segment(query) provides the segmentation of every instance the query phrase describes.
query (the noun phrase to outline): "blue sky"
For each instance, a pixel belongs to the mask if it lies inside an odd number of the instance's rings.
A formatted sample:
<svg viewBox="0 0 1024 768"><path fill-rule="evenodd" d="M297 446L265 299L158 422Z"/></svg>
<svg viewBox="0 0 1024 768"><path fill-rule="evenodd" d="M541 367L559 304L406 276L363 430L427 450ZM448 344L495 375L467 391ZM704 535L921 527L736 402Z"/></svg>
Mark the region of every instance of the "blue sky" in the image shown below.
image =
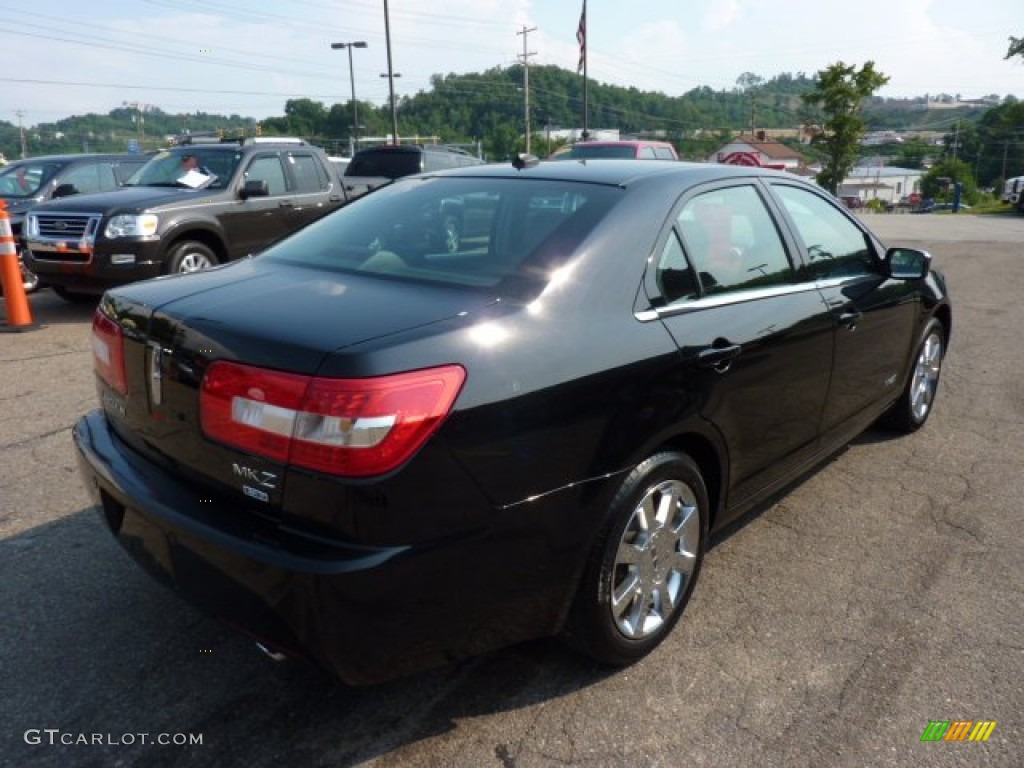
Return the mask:
<svg viewBox="0 0 1024 768"><path fill-rule="evenodd" d="M366 41L369 47L353 52L358 99L384 105L388 92L383 0L282 0L274 3L245 0L48 0L44 3L0 0L0 32L3 36L5 65L0 73L0 119L16 122L19 109L27 126L89 111L104 113L126 102L152 104L170 113L217 112L261 118L281 114L287 98L308 97L329 104L350 99L347 52L330 49L330 42ZM730 90L744 71L768 78L783 72L812 74L838 61L859 65L870 59L892 80L880 95L896 97L940 93L961 94L964 98L1012 94L1024 99L1024 61L1003 61L1010 35L1024 37L1023 0L718 0L634 3L618 0L588 0L588 73L595 80L677 95L698 86ZM522 27L537 27L527 37L531 64L549 64L575 70L578 52L575 33L583 0L390 0L390 18L396 93L411 95L428 88L430 75L473 72L514 64L523 50Z"/></svg>

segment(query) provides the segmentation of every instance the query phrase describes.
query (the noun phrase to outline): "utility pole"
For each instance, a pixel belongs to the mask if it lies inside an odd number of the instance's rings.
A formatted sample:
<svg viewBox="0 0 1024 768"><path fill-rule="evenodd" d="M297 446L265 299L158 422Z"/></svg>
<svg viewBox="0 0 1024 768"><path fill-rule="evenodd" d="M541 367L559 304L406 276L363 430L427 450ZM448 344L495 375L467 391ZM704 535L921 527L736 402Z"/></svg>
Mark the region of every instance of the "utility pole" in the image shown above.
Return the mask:
<svg viewBox="0 0 1024 768"><path fill-rule="evenodd" d="M26 138L22 121L24 114L23 110L16 110L16 114L18 118L20 137L21 155L21 159L25 159L27 156L27 147Z"/></svg>
<svg viewBox="0 0 1024 768"><path fill-rule="evenodd" d="M521 59L523 63L524 117L525 127L525 152L529 155L531 148L531 132L529 98L529 57L536 55L536 52L528 52L527 40L529 32L536 31L538 27L528 28L524 24L521 30L515 34L523 36L523 53L517 57Z"/></svg>
<svg viewBox="0 0 1024 768"><path fill-rule="evenodd" d="M1004 139L1004 152L1003 156L1001 178L1005 183L1006 177L1007 157L1008 153L1009 139Z"/></svg>
<svg viewBox="0 0 1024 768"><path fill-rule="evenodd" d="M388 68L387 76L389 81L390 103L392 122L392 143L396 145L399 144L397 117L397 111L394 90L394 77L398 76L393 73L389 17L388 0L384 0L385 29L386 35L387 60Z"/></svg>
<svg viewBox="0 0 1024 768"><path fill-rule="evenodd" d="M955 130L953 146L953 159L954 163L957 159L957 155L959 130L959 120L957 120L955 126Z"/></svg>

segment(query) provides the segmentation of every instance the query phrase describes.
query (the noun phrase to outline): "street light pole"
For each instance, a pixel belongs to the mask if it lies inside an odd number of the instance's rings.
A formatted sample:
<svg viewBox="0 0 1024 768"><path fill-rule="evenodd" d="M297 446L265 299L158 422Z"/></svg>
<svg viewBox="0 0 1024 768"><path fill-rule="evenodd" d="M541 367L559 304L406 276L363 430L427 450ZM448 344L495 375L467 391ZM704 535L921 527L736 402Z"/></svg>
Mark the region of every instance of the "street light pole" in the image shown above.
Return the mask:
<svg viewBox="0 0 1024 768"><path fill-rule="evenodd" d="M367 43L364 41L356 41L354 42L340 42L331 44L331 49L347 49L349 61L353 122L352 126L353 144L353 148L358 148L358 135L359 129L357 105L354 82L354 72L352 56L352 48L367 48Z"/></svg>
<svg viewBox="0 0 1024 768"><path fill-rule="evenodd" d="M390 101L392 120L392 143L399 144L398 135L397 115L394 89L394 77L399 76L393 73L391 46L390 34L389 17L388 0L384 0L384 8L386 39L388 70L387 75L389 82Z"/></svg>

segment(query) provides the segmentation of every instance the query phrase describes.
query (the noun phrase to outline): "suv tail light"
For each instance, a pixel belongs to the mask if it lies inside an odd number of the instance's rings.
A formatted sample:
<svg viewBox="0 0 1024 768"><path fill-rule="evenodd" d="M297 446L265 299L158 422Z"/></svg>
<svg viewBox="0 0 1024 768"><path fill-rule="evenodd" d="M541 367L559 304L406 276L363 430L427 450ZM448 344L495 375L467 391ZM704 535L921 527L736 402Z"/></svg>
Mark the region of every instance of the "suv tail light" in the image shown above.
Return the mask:
<svg viewBox="0 0 1024 768"><path fill-rule="evenodd" d="M315 377L271 370L219 360L210 366L203 379L200 401L201 426L206 437L278 462L341 476L373 476L391 471L411 457L439 427L449 413L465 379L465 370L457 364L364 379L339 379Z"/></svg>
<svg viewBox="0 0 1024 768"><path fill-rule="evenodd" d="M123 332L120 325L98 309L93 317L92 330L92 344L94 369L101 379L122 395L126 395L128 390L124 358L124 343Z"/></svg>

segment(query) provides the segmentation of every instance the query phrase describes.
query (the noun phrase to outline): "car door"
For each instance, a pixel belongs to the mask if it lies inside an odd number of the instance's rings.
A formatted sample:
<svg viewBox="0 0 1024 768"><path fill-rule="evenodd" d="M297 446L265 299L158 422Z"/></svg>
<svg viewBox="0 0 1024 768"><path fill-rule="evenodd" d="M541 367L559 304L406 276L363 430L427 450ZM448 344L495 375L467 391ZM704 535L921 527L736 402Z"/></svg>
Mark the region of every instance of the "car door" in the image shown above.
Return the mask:
<svg viewBox="0 0 1024 768"><path fill-rule="evenodd" d="M703 189L682 201L648 286L659 315L680 349L679 386L690 389L689 397L698 401L701 415L718 431L728 451L727 505L735 507L753 494L780 480L816 450L821 409L824 405L830 373L833 322L813 281L801 280L791 253L795 246L785 238L765 200L765 192L754 180Z"/></svg>
<svg viewBox="0 0 1024 768"><path fill-rule="evenodd" d="M238 194L246 181L261 180L267 183L269 195L250 197L246 199L238 198L221 219L228 241L232 259L257 253L293 229L293 225L290 216L293 203L279 152L269 151L252 154L238 184Z"/></svg>
<svg viewBox="0 0 1024 768"><path fill-rule="evenodd" d="M883 272L878 245L862 227L822 193L800 186L777 182L772 184L800 244L805 264L802 271L807 278L814 280L832 314L835 328L835 355L832 380L822 419L822 433L858 433L877 417L879 408L896 396L908 358L918 306L911 295L912 287L905 281L888 279Z"/></svg>

